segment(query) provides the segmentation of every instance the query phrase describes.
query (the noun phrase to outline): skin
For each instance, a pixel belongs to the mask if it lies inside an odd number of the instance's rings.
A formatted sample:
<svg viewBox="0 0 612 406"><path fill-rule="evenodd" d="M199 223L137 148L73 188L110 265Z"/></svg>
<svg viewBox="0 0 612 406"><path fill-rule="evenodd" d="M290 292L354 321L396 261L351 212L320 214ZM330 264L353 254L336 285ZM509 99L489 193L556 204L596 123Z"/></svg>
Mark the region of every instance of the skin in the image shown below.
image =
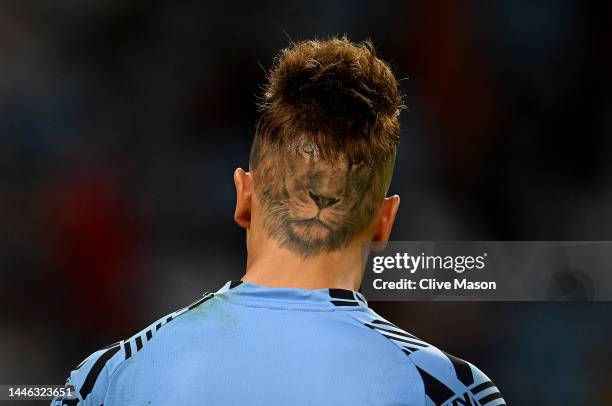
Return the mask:
<svg viewBox="0 0 612 406"><path fill-rule="evenodd" d="M376 179L367 169L359 165L351 165L341 159L332 163L318 158L308 146L294 151L287 164L282 164L277 156L268 170L274 170L273 176L256 176L258 171L267 170L261 164L251 173L239 168L233 173L237 199L234 218L237 224L246 230L247 260L246 273L242 280L263 286L311 289L334 288L357 290L361 284L362 272L362 241L371 242L371 250L380 250L389 238L400 201L399 195L376 198L374 193L368 193Z"/></svg>

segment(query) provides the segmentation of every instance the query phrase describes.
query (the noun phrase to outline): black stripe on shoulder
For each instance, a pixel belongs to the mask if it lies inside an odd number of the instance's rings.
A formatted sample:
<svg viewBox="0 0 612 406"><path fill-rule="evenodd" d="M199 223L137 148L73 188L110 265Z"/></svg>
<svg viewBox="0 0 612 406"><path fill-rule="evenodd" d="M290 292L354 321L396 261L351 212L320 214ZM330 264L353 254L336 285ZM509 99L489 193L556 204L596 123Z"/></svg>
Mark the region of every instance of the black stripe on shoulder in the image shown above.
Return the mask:
<svg viewBox="0 0 612 406"><path fill-rule="evenodd" d="M387 334L381 332L382 335L390 340L394 340L395 341L404 343L425 348L430 346L427 344L415 341L397 337L394 337Z"/></svg>
<svg viewBox="0 0 612 406"><path fill-rule="evenodd" d="M500 392L494 392L478 400L480 404L484 406L489 403L493 401L498 399L502 399L502 396Z"/></svg>
<svg viewBox="0 0 612 406"><path fill-rule="evenodd" d="M123 345L125 352L125 359L129 358L134 354L142 349L145 343L152 340L154 334L176 317L186 311L193 309L206 301L214 297L214 294L205 293L203 297L194 302L190 305L183 308L165 317L165 319L157 322L156 324L152 324L144 330L140 332L134 337L135 349L133 352L132 347L131 340L125 341ZM113 344L119 346L120 346L121 342Z"/></svg>
<svg viewBox="0 0 612 406"><path fill-rule="evenodd" d="M398 327L390 323L379 320L375 320L370 323L364 323L364 325L378 333L395 344L407 355L409 355L420 349L429 347L429 345L416 337L402 330ZM398 330L392 330L386 326L391 326ZM379 327L383 325L388 328ZM377 325L372 324L378 321Z"/></svg>
<svg viewBox="0 0 612 406"><path fill-rule="evenodd" d="M132 352L131 349L131 343L128 339L128 341L124 342L123 347L124 347L125 357L126 360L131 357Z"/></svg>
<svg viewBox="0 0 612 406"><path fill-rule="evenodd" d="M229 289L232 289L238 286L244 282L240 280L233 280L229 282L231 283L230 284Z"/></svg>
<svg viewBox="0 0 612 406"><path fill-rule="evenodd" d="M328 288L329 294L332 298L338 299L355 300L355 298L353 292L349 290L343 289L330 288L329 290Z"/></svg>
<svg viewBox="0 0 612 406"><path fill-rule="evenodd" d="M417 347L413 347L405 344L401 344L401 347L399 347L403 350L407 350L411 352L410 353L420 350L422 348Z"/></svg>
<svg viewBox="0 0 612 406"><path fill-rule="evenodd" d="M113 355L119 351L120 347L118 344L117 346L107 349L96 361L91 369L88 373L84 382L80 390L80 395L84 401L91 391L92 391L96 381L103 368Z"/></svg>
<svg viewBox="0 0 612 406"><path fill-rule="evenodd" d="M461 359L449 354L445 352L444 353L451 362L455 370L456 375L459 381L463 383L466 386L471 386L474 382L474 377L471 368L467 362Z"/></svg>
<svg viewBox="0 0 612 406"><path fill-rule="evenodd" d="M376 319L378 320L373 320L372 323L376 324L380 324L390 326L398 329L400 328L392 323L382 320Z"/></svg>
<svg viewBox="0 0 612 406"><path fill-rule="evenodd" d="M426 395L437 405L441 405L449 399L454 396L454 392L443 383L422 369L417 366L417 369L424 383L425 391Z"/></svg>
<svg viewBox="0 0 612 406"><path fill-rule="evenodd" d="M471 389L471 392L475 395L485 390L486 389L493 387L495 387L495 384L491 381L486 381L478 385Z"/></svg>
<svg viewBox="0 0 612 406"><path fill-rule="evenodd" d="M365 325L371 328L381 332L385 332L394 334L405 337L419 340L418 339L417 337L402 330L397 331L384 328L367 323Z"/></svg>
<svg viewBox="0 0 612 406"><path fill-rule="evenodd" d="M336 306L360 306L358 302L352 301L334 300L333 300L330 302Z"/></svg>
<svg viewBox="0 0 612 406"><path fill-rule="evenodd" d="M189 306L188 305L188 310L191 310L213 297L213 295L208 295L196 301Z"/></svg>

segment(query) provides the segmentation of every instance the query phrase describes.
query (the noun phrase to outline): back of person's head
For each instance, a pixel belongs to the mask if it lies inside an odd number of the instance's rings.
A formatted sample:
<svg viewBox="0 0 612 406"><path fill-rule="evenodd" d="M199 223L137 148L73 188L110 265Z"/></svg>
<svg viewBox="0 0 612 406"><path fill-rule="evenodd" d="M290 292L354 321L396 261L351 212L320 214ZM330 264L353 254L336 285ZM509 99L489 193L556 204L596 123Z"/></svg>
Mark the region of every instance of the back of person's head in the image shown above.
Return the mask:
<svg viewBox="0 0 612 406"><path fill-rule="evenodd" d="M250 168L253 173L254 190L262 206L263 224L269 238L276 240L279 245L305 257L342 248L371 223L389 187L398 140L401 99L395 77L387 64L378 58L371 42L354 43L343 37L296 43L281 51L269 73L250 157Z"/></svg>

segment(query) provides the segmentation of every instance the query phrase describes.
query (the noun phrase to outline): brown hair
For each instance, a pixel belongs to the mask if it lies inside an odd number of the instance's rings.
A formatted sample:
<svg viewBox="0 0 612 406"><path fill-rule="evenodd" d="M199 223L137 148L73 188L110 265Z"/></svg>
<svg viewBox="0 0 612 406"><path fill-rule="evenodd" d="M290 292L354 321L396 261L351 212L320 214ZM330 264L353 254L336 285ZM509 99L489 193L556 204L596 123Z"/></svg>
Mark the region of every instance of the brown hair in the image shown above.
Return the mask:
<svg viewBox="0 0 612 406"><path fill-rule="evenodd" d="M255 189L264 205L264 224L270 237L279 241L282 246L292 249L305 257L344 246L371 221L389 185L399 133L399 114L402 107L396 79L387 64L378 58L371 42L353 43L345 37L322 40L312 40L292 44L278 54L268 76L260 106L261 115L258 121L250 159L250 167L254 173Z"/></svg>
<svg viewBox="0 0 612 406"><path fill-rule="evenodd" d="M387 159L394 153L399 137L399 114L402 107L396 79L387 64L378 58L370 40L357 44L344 37L321 41L311 40L293 44L279 53L269 74L260 106L261 115L256 126L256 136L259 142L274 144L292 144L298 137L300 142L311 142L319 147L322 154L344 153L353 162L364 162L371 165Z"/></svg>

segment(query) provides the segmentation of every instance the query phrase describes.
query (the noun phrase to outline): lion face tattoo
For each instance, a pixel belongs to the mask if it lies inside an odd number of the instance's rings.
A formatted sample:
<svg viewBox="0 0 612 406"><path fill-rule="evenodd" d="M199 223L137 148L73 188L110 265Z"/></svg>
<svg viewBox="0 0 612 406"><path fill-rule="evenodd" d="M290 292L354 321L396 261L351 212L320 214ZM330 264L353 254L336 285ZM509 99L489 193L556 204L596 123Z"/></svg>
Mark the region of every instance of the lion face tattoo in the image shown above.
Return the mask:
<svg viewBox="0 0 612 406"><path fill-rule="evenodd" d="M378 193L371 193L374 183L374 172L363 163L353 164L342 158L331 160L321 158L314 146L307 144L274 155L276 159L262 158L255 172L258 194L264 206L264 226L270 238L279 242L281 246L293 250L304 257L335 250L344 246L371 221L377 206Z"/></svg>

